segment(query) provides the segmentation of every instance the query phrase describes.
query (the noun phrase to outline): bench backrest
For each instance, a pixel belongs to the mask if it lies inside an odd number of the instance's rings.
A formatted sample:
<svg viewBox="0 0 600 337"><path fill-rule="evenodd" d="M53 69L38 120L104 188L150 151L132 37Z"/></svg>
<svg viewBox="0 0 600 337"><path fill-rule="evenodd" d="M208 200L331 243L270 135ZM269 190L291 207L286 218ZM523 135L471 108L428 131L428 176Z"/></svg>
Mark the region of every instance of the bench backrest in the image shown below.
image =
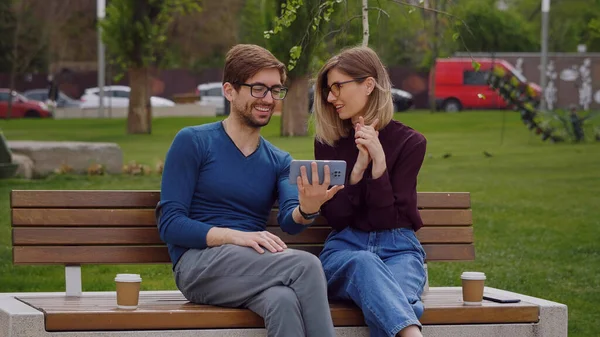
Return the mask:
<svg viewBox="0 0 600 337"><path fill-rule="evenodd" d="M166 246L159 237L154 213L160 195L160 191L86 191L12 190L11 195L11 206L13 249L13 264L58 264L62 265L148 263L171 263ZM426 251L428 261L445 260L474 260L472 217L469 193L451 193L423 192L418 194L418 204L425 226L416 233ZM330 230L323 218L319 218L314 225L298 235L289 235L281 231L276 222L277 209L273 208L267 227L269 231L279 236L291 247L318 254Z"/></svg>

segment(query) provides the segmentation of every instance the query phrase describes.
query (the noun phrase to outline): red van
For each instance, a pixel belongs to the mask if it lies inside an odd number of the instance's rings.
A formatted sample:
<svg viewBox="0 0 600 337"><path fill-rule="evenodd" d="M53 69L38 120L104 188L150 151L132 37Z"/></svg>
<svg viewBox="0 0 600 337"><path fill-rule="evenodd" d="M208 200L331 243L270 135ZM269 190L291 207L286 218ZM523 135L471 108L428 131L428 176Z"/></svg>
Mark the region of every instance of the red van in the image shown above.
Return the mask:
<svg viewBox="0 0 600 337"><path fill-rule="evenodd" d="M502 59L480 58L473 59L481 65L479 71L474 71L472 61L474 60L470 58L447 58L445 59L437 59L435 65L435 72L430 72L430 85L429 90L435 90L436 109L448 112L454 112L466 109L503 109L507 108L507 104L487 83L487 77L493 67L502 67L509 73L513 75L521 82L530 86L536 93L539 97L542 89L536 84L528 82L526 78L508 62ZM436 88L431 88L433 83Z"/></svg>

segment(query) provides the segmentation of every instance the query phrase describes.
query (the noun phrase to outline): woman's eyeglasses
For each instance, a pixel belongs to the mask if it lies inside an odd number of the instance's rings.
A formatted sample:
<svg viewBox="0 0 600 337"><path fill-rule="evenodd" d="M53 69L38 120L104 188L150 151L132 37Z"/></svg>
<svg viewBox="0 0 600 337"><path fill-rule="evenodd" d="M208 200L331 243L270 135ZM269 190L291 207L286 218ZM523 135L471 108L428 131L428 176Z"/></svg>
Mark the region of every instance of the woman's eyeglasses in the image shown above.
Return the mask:
<svg viewBox="0 0 600 337"><path fill-rule="evenodd" d="M327 98L330 92L336 97L339 97L341 91L341 87L345 84L353 82L360 82L364 81L367 77L362 77L358 78L355 78L351 80L340 82L333 83L331 86L327 86L322 89L323 98Z"/></svg>

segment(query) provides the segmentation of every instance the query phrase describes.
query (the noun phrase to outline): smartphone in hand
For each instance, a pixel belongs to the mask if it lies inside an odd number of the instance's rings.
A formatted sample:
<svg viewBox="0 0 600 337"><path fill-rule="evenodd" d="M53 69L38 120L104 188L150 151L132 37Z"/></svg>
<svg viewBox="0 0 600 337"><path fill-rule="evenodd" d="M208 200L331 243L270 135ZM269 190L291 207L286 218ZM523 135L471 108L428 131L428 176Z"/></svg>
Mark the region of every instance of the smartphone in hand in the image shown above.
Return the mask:
<svg viewBox="0 0 600 337"><path fill-rule="evenodd" d="M330 170L330 186L339 185L344 185L346 176L346 162L342 160L292 160L290 168L289 180L291 184L297 184L297 177L301 176L300 167L305 166L309 183L312 183L312 173L311 162L317 162L317 170L319 178L319 184L322 184L324 180L324 169L325 165L328 165Z"/></svg>

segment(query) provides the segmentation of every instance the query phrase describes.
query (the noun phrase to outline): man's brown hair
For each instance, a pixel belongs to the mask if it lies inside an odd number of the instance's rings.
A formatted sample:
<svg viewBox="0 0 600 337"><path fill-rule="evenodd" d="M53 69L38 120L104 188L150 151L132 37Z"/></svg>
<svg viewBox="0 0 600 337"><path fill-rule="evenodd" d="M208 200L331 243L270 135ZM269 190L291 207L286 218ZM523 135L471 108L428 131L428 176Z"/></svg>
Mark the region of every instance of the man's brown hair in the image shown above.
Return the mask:
<svg viewBox="0 0 600 337"><path fill-rule="evenodd" d="M270 52L264 48L257 45L247 44L238 44L229 50L226 56L223 83L228 82L232 84L236 89L240 89L238 83L245 83L251 77L263 69L275 69L279 70L282 84L286 82L286 72L285 65L281 62Z"/></svg>

